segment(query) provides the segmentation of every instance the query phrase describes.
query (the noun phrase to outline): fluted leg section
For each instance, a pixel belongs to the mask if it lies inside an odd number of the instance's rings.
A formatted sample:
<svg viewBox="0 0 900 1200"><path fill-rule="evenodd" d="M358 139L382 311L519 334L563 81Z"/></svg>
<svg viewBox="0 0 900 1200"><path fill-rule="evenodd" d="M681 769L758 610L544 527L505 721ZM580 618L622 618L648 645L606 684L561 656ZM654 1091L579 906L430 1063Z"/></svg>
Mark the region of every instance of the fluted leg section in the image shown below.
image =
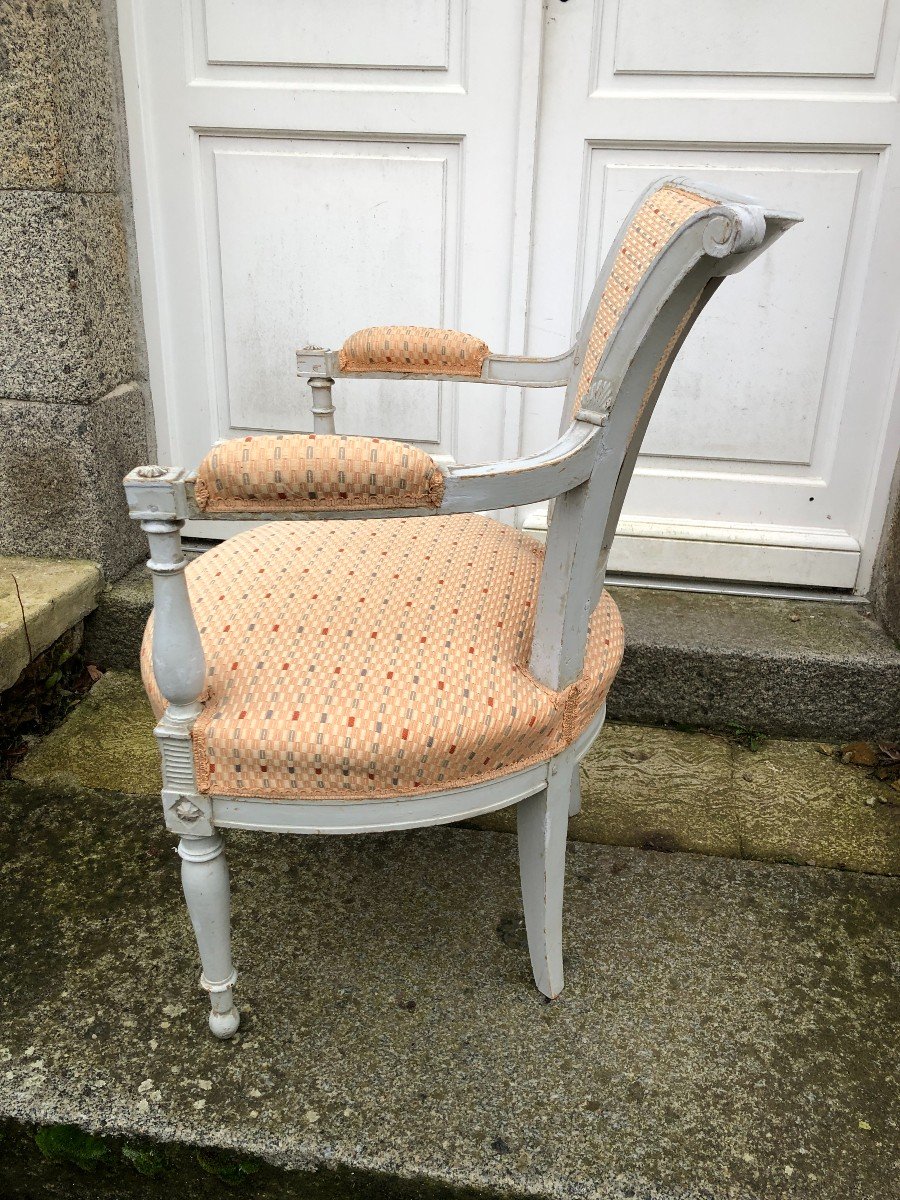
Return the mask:
<svg viewBox="0 0 900 1200"><path fill-rule="evenodd" d="M214 835L195 838L182 837L178 849L182 862L182 884L202 963L201 986L209 993L211 1005L209 1021L211 1031L219 1038L229 1038L238 1030L240 1014L233 1002L233 989L237 976L232 965L230 939L230 891L228 870L221 835Z"/></svg>

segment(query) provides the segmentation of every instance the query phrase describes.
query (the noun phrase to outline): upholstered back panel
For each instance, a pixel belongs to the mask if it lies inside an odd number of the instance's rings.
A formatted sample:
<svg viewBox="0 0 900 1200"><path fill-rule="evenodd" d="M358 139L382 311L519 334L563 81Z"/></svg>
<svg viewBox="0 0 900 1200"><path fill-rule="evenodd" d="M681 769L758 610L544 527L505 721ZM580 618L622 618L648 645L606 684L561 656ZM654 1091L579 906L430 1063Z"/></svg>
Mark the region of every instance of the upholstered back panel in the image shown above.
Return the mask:
<svg viewBox="0 0 900 1200"><path fill-rule="evenodd" d="M345 342L340 352L339 361L342 373L371 372L418 374L449 374L476 377L480 376L485 357L490 353L486 343L470 334L449 330L408 326L369 327L352 334Z"/></svg>
<svg viewBox="0 0 900 1200"><path fill-rule="evenodd" d="M599 299L585 347L580 375L569 405L569 416L573 417L581 405L610 336L638 285L667 244L688 219L698 212L715 205L716 201L667 182L644 200L627 227Z"/></svg>
<svg viewBox="0 0 900 1200"><path fill-rule="evenodd" d="M443 490L443 476L430 455L410 445L373 437L306 434L248 436L215 445L200 464L194 485L198 507L206 512L251 511L269 512L350 509L414 509L440 506Z"/></svg>

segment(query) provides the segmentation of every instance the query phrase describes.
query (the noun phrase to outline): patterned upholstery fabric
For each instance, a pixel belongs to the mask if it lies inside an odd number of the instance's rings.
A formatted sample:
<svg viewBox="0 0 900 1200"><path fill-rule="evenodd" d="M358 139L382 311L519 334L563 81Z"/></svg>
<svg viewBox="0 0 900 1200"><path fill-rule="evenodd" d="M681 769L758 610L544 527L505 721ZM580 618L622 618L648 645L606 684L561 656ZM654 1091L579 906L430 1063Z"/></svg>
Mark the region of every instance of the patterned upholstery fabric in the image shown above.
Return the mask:
<svg viewBox="0 0 900 1200"><path fill-rule="evenodd" d="M391 797L452 788L510 773L558 752L584 729L603 702L622 658L624 632L615 604L605 592L591 619L584 676L561 694L542 686L527 672L543 549L533 539L485 516L469 516L268 524L233 537L189 564L186 575L207 659L208 697L193 733L199 788L216 794L315 799ZM157 716L165 708L150 666L151 617L141 654L144 682Z"/></svg>
<svg viewBox="0 0 900 1200"><path fill-rule="evenodd" d="M481 373L484 359L490 352L486 344L474 336L456 331L410 326L372 327L356 332L346 339L340 353L339 360L341 372L391 372L415 374L448 374L478 377Z"/></svg>
<svg viewBox="0 0 900 1200"><path fill-rule="evenodd" d="M256 435L229 440L211 449L201 464L196 475L195 494L199 507L205 511L292 511L439 507L443 493L443 476L430 455L409 445L379 438L325 434Z"/></svg>
<svg viewBox="0 0 900 1200"><path fill-rule="evenodd" d="M620 248L613 268L601 297L590 334L576 393L573 414L577 413L587 392L608 340L637 286L655 259L682 225L694 214L715 205L715 201L670 184L665 184L646 199L633 218Z"/></svg>

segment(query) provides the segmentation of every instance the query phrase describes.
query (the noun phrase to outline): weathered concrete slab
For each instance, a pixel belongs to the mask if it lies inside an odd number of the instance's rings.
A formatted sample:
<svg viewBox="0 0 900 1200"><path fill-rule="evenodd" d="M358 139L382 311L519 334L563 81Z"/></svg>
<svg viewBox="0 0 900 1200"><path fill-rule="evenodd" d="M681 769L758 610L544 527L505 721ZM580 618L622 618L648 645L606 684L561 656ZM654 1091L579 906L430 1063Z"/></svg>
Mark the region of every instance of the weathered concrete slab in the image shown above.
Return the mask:
<svg viewBox="0 0 900 1200"><path fill-rule="evenodd" d="M91 562L65 559L6 558L0 558L0 692L14 684L29 662L95 608L102 586L102 578L98 566Z"/></svg>
<svg viewBox="0 0 900 1200"><path fill-rule="evenodd" d="M162 788L158 749L152 733L155 721L138 675L125 672L109 672L95 686L61 726L34 747L15 769L16 778L36 783L58 782L128 794L145 794Z"/></svg>
<svg viewBox="0 0 900 1200"><path fill-rule="evenodd" d="M751 731L789 736L850 740L860 735L900 740L900 650L860 604L788 601L617 586L612 590L622 612L626 630L626 656L609 698L610 717L622 722ZM133 669L141 637L152 606L152 587L147 573L140 566L105 593L85 634L96 660L106 666Z"/></svg>
<svg viewBox="0 0 900 1200"><path fill-rule="evenodd" d="M636 588L613 588L626 629L626 656L608 701L612 718L650 724L674 724L727 729L734 727L780 735L849 740L858 736L900 739L900 649L861 605L798 601Z"/></svg>
<svg viewBox="0 0 900 1200"><path fill-rule="evenodd" d="M208 1037L190 927L179 897L176 858L153 799L7 784L0 809L0 966L4 1016L0 1038L0 1117L43 1127L66 1122L131 1143L142 1136L190 1147L226 1147L291 1171L284 1195L392 1196L392 1179L411 1181L403 1195L430 1195L429 1185L477 1189L503 1196L745 1200L888 1200L898 1172L897 987L889 966L900 954L900 883L855 874L573 844L569 850L565 994L549 1005L532 989L520 921L515 843L510 836L449 829L359 838L293 838L249 833L229 838L234 885L235 950L246 1029L229 1045ZM118 1151L88 1179L72 1167L64 1195L200 1195L165 1165L148 1181ZM22 1184L23 1157L0 1157L3 1194L35 1195ZM275 1195L247 1176L243 1195Z"/></svg>
<svg viewBox="0 0 900 1200"><path fill-rule="evenodd" d="M583 811L569 826L574 840L839 867L884 874L900 874L900 794L868 773L824 754L817 743L767 739L752 753L725 736L609 723L582 767ZM143 793L161 787L157 750L151 734L154 722L137 673L109 672L67 721L17 765L16 777L33 782L64 779L84 787ZM480 819L480 827L511 831L516 821L513 810Z"/></svg>
<svg viewBox="0 0 900 1200"><path fill-rule="evenodd" d="M581 840L662 850L675 850L900 875L900 793L867 772L822 752L829 747L803 740L763 739L752 753L734 739L723 736L609 723L582 765L583 812L570 822L570 837ZM515 828L515 812L507 810L477 820L479 827L511 831Z"/></svg>

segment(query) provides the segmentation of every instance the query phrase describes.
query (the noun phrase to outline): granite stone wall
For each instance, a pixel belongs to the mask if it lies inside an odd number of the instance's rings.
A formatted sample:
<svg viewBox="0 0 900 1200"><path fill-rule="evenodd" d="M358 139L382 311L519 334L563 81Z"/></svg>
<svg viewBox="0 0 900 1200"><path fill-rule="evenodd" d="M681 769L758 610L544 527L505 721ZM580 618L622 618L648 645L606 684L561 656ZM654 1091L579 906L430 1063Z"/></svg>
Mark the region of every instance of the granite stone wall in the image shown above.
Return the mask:
<svg viewBox="0 0 900 1200"><path fill-rule="evenodd" d="M127 519L120 479L131 466L152 456L152 429L131 222L131 209L113 0L0 0L0 489L0 553L88 558L100 563L108 578L116 579L145 554L139 534Z"/></svg>

